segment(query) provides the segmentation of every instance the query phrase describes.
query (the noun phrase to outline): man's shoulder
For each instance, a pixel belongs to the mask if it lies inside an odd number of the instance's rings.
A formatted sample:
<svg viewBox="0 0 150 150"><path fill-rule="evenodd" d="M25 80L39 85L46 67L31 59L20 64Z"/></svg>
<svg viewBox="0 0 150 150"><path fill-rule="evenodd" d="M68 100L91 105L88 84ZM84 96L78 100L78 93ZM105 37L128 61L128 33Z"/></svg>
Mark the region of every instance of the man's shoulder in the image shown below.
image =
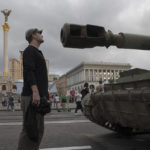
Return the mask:
<svg viewBox="0 0 150 150"><path fill-rule="evenodd" d="M84 92L89 92L89 89L88 88L84 88L81 92L81 93Z"/></svg>
<svg viewBox="0 0 150 150"><path fill-rule="evenodd" d="M32 46L29 46L25 48L23 52L23 55L27 55L30 54L28 55L32 54L31 55L35 53L36 53L36 49Z"/></svg>
<svg viewBox="0 0 150 150"><path fill-rule="evenodd" d="M36 49L32 46L28 45L30 46L27 46L24 50L24 52L29 51L36 51Z"/></svg>

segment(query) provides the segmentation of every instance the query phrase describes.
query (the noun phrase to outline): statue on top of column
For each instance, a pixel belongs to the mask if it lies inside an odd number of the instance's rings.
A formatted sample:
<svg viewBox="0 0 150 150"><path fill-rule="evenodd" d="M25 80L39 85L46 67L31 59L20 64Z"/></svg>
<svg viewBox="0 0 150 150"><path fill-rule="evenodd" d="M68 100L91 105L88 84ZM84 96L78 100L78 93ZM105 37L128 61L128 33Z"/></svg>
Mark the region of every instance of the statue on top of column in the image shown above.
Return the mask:
<svg viewBox="0 0 150 150"><path fill-rule="evenodd" d="M11 10L5 9L1 11L4 15L5 17L5 22L8 22L8 17L11 12Z"/></svg>

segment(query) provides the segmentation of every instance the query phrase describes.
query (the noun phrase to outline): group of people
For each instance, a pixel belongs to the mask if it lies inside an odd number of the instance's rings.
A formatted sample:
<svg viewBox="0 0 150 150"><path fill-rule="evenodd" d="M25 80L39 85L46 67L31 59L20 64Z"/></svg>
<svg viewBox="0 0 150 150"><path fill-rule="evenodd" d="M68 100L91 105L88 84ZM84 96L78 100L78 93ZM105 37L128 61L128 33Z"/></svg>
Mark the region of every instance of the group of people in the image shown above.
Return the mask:
<svg viewBox="0 0 150 150"><path fill-rule="evenodd" d="M83 88L80 92L80 90L75 94L75 98L76 104L75 112L76 114L79 109L83 112L82 102L81 104L81 102L84 97L89 93L93 94L92 93L100 92L104 92L104 86L102 80L101 81L100 79L99 84L96 88L96 92L95 89L94 85L91 85L89 89L89 84L87 83L84 84L84 90Z"/></svg>
<svg viewBox="0 0 150 150"><path fill-rule="evenodd" d="M54 108L55 106L57 110L58 108L58 104L60 101L60 99L58 95L56 94L57 95L52 95L50 96L49 94L49 101L52 108L52 105L54 105Z"/></svg>
<svg viewBox="0 0 150 150"><path fill-rule="evenodd" d="M76 114L79 108L83 113L83 111L82 103L81 102L85 95L86 95L89 93L89 89L88 85L89 87L88 83L85 83L84 86L84 90L83 88L80 92L80 89L76 94L75 96L76 104L75 112Z"/></svg>
<svg viewBox="0 0 150 150"><path fill-rule="evenodd" d="M58 104L60 103L61 106L63 111L66 111L66 105L67 99L66 95L61 95L60 97L56 94L57 95L53 95L49 97L50 103L52 107L53 104L54 108L55 108L59 111L60 111L59 108Z"/></svg>

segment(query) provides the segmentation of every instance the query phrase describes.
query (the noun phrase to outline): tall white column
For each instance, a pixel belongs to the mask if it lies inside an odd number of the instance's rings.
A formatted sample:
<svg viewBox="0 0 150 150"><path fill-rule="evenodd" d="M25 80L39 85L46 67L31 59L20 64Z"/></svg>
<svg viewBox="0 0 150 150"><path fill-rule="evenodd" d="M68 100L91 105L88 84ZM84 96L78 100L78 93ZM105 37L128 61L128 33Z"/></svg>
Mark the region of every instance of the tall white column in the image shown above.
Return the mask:
<svg viewBox="0 0 150 150"><path fill-rule="evenodd" d="M102 76L102 81L104 81L104 73L102 68L101 72Z"/></svg>
<svg viewBox="0 0 150 150"><path fill-rule="evenodd" d="M88 71L88 81L91 81L90 70L89 68Z"/></svg>
<svg viewBox="0 0 150 150"><path fill-rule="evenodd" d="M108 72L107 68L105 72L106 74L106 81L108 81Z"/></svg>
<svg viewBox="0 0 150 150"><path fill-rule="evenodd" d="M102 75L103 77L102 73L102 69L99 69L98 72L98 80L96 81L98 81L103 78Z"/></svg>
<svg viewBox="0 0 150 150"><path fill-rule="evenodd" d="M10 15L11 11L12 10L5 9L1 11L3 13L5 17L5 23L2 25L4 33L4 68L3 72L4 76L8 76L8 33L10 26L9 28L8 21L8 16Z"/></svg>
<svg viewBox="0 0 150 150"><path fill-rule="evenodd" d="M3 49L4 55L4 61L3 59L4 65L4 71L3 72L4 76L8 76L8 31L4 30L4 51Z"/></svg>
<svg viewBox="0 0 150 150"><path fill-rule="evenodd" d="M95 79L95 69L92 69L93 73L92 75L93 77L92 78L94 83Z"/></svg>
<svg viewBox="0 0 150 150"><path fill-rule="evenodd" d="M83 71L83 80L84 82L86 77L85 76L85 68Z"/></svg>
<svg viewBox="0 0 150 150"><path fill-rule="evenodd" d="M114 81L116 81L116 70L114 70Z"/></svg>
<svg viewBox="0 0 150 150"><path fill-rule="evenodd" d="M98 68L97 70L97 74L96 81L99 81L100 77L100 73Z"/></svg>

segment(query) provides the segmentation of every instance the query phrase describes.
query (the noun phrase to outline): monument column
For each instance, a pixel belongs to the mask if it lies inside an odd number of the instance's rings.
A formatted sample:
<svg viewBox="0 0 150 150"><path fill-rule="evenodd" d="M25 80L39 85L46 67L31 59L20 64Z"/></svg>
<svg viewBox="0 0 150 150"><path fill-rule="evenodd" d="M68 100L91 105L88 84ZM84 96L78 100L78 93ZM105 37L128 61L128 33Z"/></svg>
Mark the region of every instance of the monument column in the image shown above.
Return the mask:
<svg viewBox="0 0 150 150"><path fill-rule="evenodd" d="M92 81L91 80L91 75L90 77L91 73L90 75L90 69L88 69L88 82Z"/></svg>
<svg viewBox="0 0 150 150"><path fill-rule="evenodd" d="M9 28L8 21L8 17L11 11L12 10L5 9L1 11L4 15L5 17L5 23L2 25L4 33L4 63L3 74L4 76L8 76L8 33L10 26Z"/></svg>
<svg viewBox="0 0 150 150"><path fill-rule="evenodd" d="M104 81L104 69L101 70L102 76L102 81Z"/></svg>

